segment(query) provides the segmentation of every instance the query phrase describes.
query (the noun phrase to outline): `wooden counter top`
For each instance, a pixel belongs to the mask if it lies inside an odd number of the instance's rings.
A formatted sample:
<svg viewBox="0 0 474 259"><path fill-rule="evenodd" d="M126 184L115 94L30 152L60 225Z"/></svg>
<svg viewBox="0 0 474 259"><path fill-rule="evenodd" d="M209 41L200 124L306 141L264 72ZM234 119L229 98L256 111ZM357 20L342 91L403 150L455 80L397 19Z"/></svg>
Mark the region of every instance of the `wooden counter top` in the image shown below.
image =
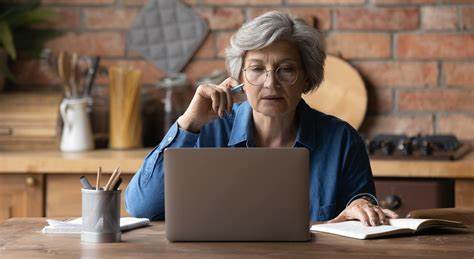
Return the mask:
<svg viewBox="0 0 474 259"><path fill-rule="evenodd" d="M0 173L77 173L95 173L98 166L102 166L104 171L111 171L118 166L122 169L123 173L135 173L139 168L144 158L152 149L139 149L135 150L117 151L104 149L78 153L63 153L59 151L0 151ZM474 152L472 152L459 161L418 161L396 160L371 160L371 165L375 176L384 177L414 177L437 178L469 178L474 179Z"/></svg>

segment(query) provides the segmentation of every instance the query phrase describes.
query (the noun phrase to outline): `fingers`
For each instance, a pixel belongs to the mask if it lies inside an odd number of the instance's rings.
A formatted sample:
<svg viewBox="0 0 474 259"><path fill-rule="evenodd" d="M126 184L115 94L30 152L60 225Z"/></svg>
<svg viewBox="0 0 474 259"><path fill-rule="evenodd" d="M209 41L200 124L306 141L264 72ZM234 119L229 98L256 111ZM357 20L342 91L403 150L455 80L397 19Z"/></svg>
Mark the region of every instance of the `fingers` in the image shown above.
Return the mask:
<svg viewBox="0 0 474 259"><path fill-rule="evenodd" d="M398 218L399 216L398 214L388 209L382 209L383 213L387 216L391 218Z"/></svg>
<svg viewBox="0 0 474 259"><path fill-rule="evenodd" d="M225 107L228 113L229 111L229 114L232 110L233 101L232 98L232 94L230 88L219 86L219 89L221 89L225 95L226 102L226 106Z"/></svg>
<svg viewBox="0 0 474 259"><path fill-rule="evenodd" d="M219 117L223 117L224 115L225 110L227 110L227 99L226 94L223 90L219 89L217 89L217 91L219 95L219 108L218 113Z"/></svg>
<svg viewBox="0 0 474 259"><path fill-rule="evenodd" d="M219 86L221 87L228 88L233 88L231 87L235 86L239 84L239 82L231 77L229 77L223 81Z"/></svg>
<svg viewBox="0 0 474 259"><path fill-rule="evenodd" d="M369 216L365 210L361 209L358 209L356 215L357 215L356 218L359 219L360 222L366 226L370 226L370 221Z"/></svg>
<svg viewBox="0 0 474 259"><path fill-rule="evenodd" d="M340 213L337 217L333 219L328 221L327 223L335 223L345 221L349 219L344 212L344 211Z"/></svg>
<svg viewBox="0 0 474 259"><path fill-rule="evenodd" d="M388 222L386 218L385 214L380 207L376 206L375 205L374 209L378 216L380 223L381 224L387 224Z"/></svg>
<svg viewBox="0 0 474 259"><path fill-rule="evenodd" d="M211 110L215 113L220 117L224 117L226 111L230 111L232 103L230 95L230 90L226 88L220 86L209 84L204 85L200 85L197 90L200 91L201 96L207 99L211 99ZM229 101L230 98L230 103Z"/></svg>
<svg viewBox="0 0 474 259"><path fill-rule="evenodd" d="M368 216L369 220L371 226L375 226L380 225L380 221L378 213L376 212L376 208L373 206L368 206L364 208L364 210Z"/></svg>
<svg viewBox="0 0 474 259"><path fill-rule="evenodd" d="M212 102L212 110L216 113L218 113L219 106L220 100L220 96L218 92L216 91L211 91L210 95Z"/></svg>

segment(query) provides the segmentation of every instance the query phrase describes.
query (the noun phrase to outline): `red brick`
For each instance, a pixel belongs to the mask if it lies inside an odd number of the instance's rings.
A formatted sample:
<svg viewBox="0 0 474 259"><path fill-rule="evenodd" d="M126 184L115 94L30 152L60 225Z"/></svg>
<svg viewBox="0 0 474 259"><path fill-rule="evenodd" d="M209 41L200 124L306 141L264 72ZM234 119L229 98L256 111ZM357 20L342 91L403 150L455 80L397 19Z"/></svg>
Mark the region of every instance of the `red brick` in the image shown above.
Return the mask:
<svg viewBox="0 0 474 259"><path fill-rule="evenodd" d="M474 0L441 0L441 3L452 4L474 4Z"/></svg>
<svg viewBox="0 0 474 259"><path fill-rule="evenodd" d="M223 8L219 8L206 8L196 9L200 14L208 20L209 25L212 30L227 29L235 29L240 27L244 23L244 18L242 9L238 8L227 7Z"/></svg>
<svg viewBox="0 0 474 259"><path fill-rule="evenodd" d="M336 28L341 29L372 30L409 30L418 28L419 22L419 13L417 8L378 8L374 9L356 8L346 8L344 9L340 9L335 11L336 19Z"/></svg>
<svg viewBox="0 0 474 259"><path fill-rule="evenodd" d="M454 134L460 139L467 140L465 139L474 140L474 115L470 114L446 114L439 117L438 122L437 133L443 133Z"/></svg>
<svg viewBox="0 0 474 259"><path fill-rule="evenodd" d="M125 5L128 6L144 6L150 1L148 0L122 0ZM196 5L200 0L182 0L182 1L185 5L192 6Z"/></svg>
<svg viewBox="0 0 474 259"><path fill-rule="evenodd" d="M184 3L189 6L193 6L199 3L200 0L183 0L183 4Z"/></svg>
<svg viewBox="0 0 474 259"><path fill-rule="evenodd" d="M84 23L87 28L98 29L128 29L132 24L138 12L134 9L121 9L99 8L89 8L84 10Z"/></svg>
<svg viewBox="0 0 474 259"><path fill-rule="evenodd" d="M203 58L210 58L215 57L216 51L215 45L216 39L215 33L210 33L199 48L195 54L194 57Z"/></svg>
<svg viewBox="0 0 474 259"><path fill-rule="evenodd" d="M144 6L147 2L148 4L148 0L123 0L123 2L125 5L132 6Z"/></svg>
<svg viewBox="0 0 474 259"><path fill-rule="evenodd" d="M99 5L110 4L114 3L115 0L41 0L42 4L57 4L76 5L80 5L84 4L91 5Z"/></svg>
<svg viewBox="0 0 474 259"><path fill-rule="evenodd" d="M444 63L443 66L445 84L449 86L454 86L469 87L474 88L474 63Z"/></svg>
<svg viewBox="0 0 474 259"><path fill-rule="evenodd" d="M375 0L375 4L378 5L391 5L408 4L433 4L437 2L437 0Z"/></svg>
<svg viewBox="0 0 474 259"><path fill-rule="evenodd" d="M458 29L458 24L457 9L454 7L442 7L426 6L421 8L422 14L422 28L427 29Z"/></svg>
<svg viewBox="0 0 474 259"><path fill-rule="evenodd" d="M393 87L423 87L427 86L432 87L437 85L438 72L437 63L435 62L415 62L370 61L366 62L358 62L354 64L355 66L364 76L370 83L376 86Z"/></svg>
<svg viewBox="0 0 474 259"><path fill-rule="evenodd" d="M218 57L225 57L225 47L226 49L229 45L231 36L236 32L222 32L217 35L217 41Z"/></svg>
<svg viewBox="0 0 474 259"><path fill-rule="evenodd" d="M331 17L330 10L326 8L301 7L290 7L286 8L280 7L282 8L253 8L249 9L250 16L252 19L266 12L274 10L285 12L293 15L306 21L307 24L313 26L314 20L318 21L317 22L317 28L321 30L329 30L331 27Z"/></svg>
<svg viewBox="0 0 474 259"><path fill-rule="evenodd" d="M37 27L42 28L65 29L72 29L76 28L80 26L80 16L79 11L78 9L70 8L48 8L51 10L56 14L54 16L49 23L44 26L42 25Z"/></svg>
<svg viewBox="0 0 474 259"><path fill-rule="evenodd" d="M160 80L165 74L165 73L157 68L151 63L147 61L143 60L114 60L106 59L101 61L101 66L109 68L113 66L131 67L135 69L138 69L142 71L141 84L153 84ZM97 78L97 84L108 84L108 80L107 76L102 76Z"/></svg>
<svg viewBox="0 0 474 259"><path fill-rule="evenodd" d="M76 33L70 32L60 37L52 40L46 44L47 47L57 51L62 50L71 52L74 51L80 54L85 55L117 56L123 56L125 45L123 33L113 32L96 32Z"/></svg>
<svg viewBox="0 0 474 259"><path fill-rule="evenodd" d="M415 135L419 133L424 134L432 134L433 130L432 123L433 125L433 120L431 115L415 115L417 116L409 115L380 115L378 116L368 116L364 121L360 130L364 134L369 137L372 137L378 134L400 134Z"/></svg>
<svg viewBox="0 0 474 259"><path fill-rule="evenodd" d="M390 37L388 34L374 33L331 33L326 39L327 52L350 59L353 58L386 58L391 56L390 44Z"/></svg>
<svg viewBox="0 0 474 259"><path fill-rule="evenodd" d="M422 91L405 91L399 93L399 110L402 111L474 111L474 107L473 103L474 97L474 91L454 90L424 90Z"/></svg>
<svg viewBox="0 0 474 259"><path fill-rule="evenodd" d="M396 42L397 48L396 52L398 57L403 58L417 58L422 59L445 58L462 58L462 59L474 57L474 34L454 34L442 33L436 34L433 33L429 34L402 34L397 37Z"/></svg>
<svg viewBox="0 0 474 259"><path fill-rule="evenodd" d="M282 4L283 0L203 0L204 5L205 4L220 5L261 5L278 4Z"/></svg>
<svg viewBox="0 0 474 259"><path fill-rule="evenodd" d="M221 70L225 69L225 64L224 60L193 60L186 66L184 71L188 76L189 80L194 84L194 82L198 79L202 77L210 74L215 70Z"/></svg>
<svg viewBox="0 0 474 259"><path fill-rule="evenodd" d="M392 90L390 89L385 89L370 87L369 86L367 90L368 94L368 110L367 108L368 113L372 114L376 114L387 113L393 110L393 100L392 95L393 97Z"/></svg>
<svg viewBox="0 0 474 259"><path fill-rule="evenodd" d="M474 27L474 8L466 8L462 9L462 20L463 28L466 29L473 29Z"/></svg>
<svg viewBox="0 0 474 259"><path fill-rule="evenodd" d="M33 59L22 60L20 59L14 63L11 69L17 80L17 84L22 85L46 85L61 84L62 82L53 70L46 64L42 64L39 60Z"/></svg>
<svg viewBox="0 0 474 259"><path fill-rule="evenodd" d="M292 4L317 4L344 5L344 4L351 5L361 5L365 3L365 0L287 0L287 3Z"/></svg>

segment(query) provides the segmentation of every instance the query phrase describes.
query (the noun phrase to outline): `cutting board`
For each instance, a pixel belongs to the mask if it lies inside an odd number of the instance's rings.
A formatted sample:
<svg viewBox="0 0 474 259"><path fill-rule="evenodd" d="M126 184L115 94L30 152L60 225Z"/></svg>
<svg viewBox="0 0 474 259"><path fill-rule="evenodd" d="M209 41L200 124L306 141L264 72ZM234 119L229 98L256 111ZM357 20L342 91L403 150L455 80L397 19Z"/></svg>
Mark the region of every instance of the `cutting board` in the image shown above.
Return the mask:
<svg viewBox="0 0 474 259"><path fill-rule="evenodd" d="M347 62L335 56L328 55L325 62L324 80L319 88L302 96L308 105L313 108L324 113L332 115L341 119L347 122L356 129L359 128L365 116L368 98L365 85L359 73Z"/></svg>

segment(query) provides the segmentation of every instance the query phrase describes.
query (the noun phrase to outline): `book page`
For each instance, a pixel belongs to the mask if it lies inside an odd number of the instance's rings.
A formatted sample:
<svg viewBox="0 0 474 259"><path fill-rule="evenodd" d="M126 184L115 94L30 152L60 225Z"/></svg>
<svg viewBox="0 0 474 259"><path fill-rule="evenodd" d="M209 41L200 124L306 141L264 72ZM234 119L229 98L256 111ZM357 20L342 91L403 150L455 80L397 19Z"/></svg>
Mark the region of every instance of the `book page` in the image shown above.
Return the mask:
<svg viewBox="0 0 474 259"><path fill-rule="evenodd" d="M404 218L398 218L396 219L389 219L390 225L402 228L408 228L413 230L416 231L420 225L427 221L430 221L430 219L424 219Z"/></svg>
<svg viewBox="0 0 474 259"><path fill-rule="evenodd" d="M396 226L386 225L375 226L371 227L363 225L360 221L344 221L346 222L334 223L329 223L325 224L313 225L310 230L312 231L316 231L335 234L353 238L362 239L386 235L393 233L401 233L407 231L402 231L401 232L402 228Z"/></svg>

